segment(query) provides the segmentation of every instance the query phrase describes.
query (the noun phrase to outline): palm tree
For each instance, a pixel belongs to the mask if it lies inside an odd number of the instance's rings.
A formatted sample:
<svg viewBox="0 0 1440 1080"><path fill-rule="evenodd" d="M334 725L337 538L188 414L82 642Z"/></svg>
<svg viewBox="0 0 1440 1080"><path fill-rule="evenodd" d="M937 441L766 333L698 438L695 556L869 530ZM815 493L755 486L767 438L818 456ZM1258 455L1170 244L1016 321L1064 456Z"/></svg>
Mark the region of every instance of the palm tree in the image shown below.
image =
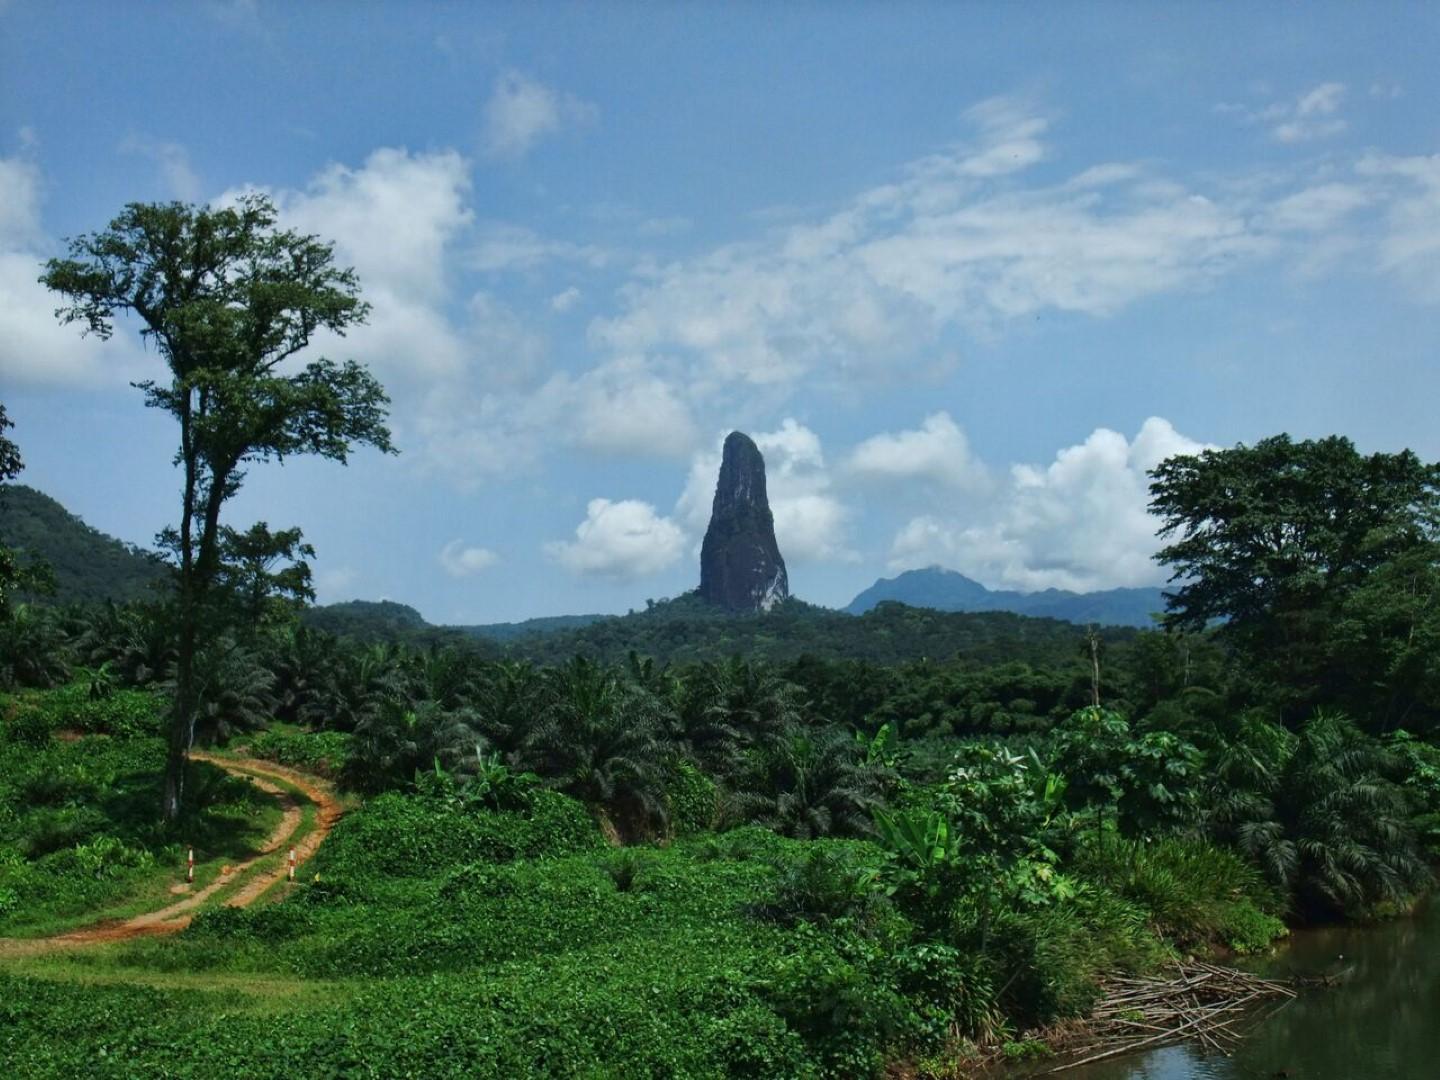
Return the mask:
<svg viewBox="0 0 1440 1080"><path fill-rule="evenodd" d="M109 663L109 669L120 682L131 687L145 687L164 681L176 661L176 632L171 608L157 603L120 605L109 603L90 614L76 638L76 650L84 663L94 668Z"/></svg>
<svg viewBox="0 0 1440 1080"><path fill-rule="evenodd" d="M287 722L324 727L326 696L332 674L339 661L336 639L324 632L297 624L279 629L269 637L270 653L267 659L276 679L276 717Z"/></svg>
<svg viewBox="0 0 1440 1080"><path fill-rule="evenodd" d="M612 671L579 656L565 666L545 672L546 690L541 719L522 750L523 760L552 787L582 801L605 816L623 837L632 838L662 829L668 819L663 791L667 751L653 698L622 680Z"/></svg>
<svg viewBox="0 0 1440 1080"><path fill-rule="evenodd" d="M322 727L345 731L356 731L363 722L374 717L383 706L408 703L398 652L387 644L364 647L350 645L341 649L325 683L323 692L318 693L312 704L308 719Z"/></svg>
<svg viewBox="0 0 1440 1080"><path fill-rule="evenodd" d="M1274 884L1293 893L1300 911L1310 916L1359 915L1372 910L1377 904L1402 900L1422 888L1429 877L1408 822L1408 808L1403 791L1392 779L1398 764L1391 753L1342 714L1321 710L1305 725L1275 781L1259 785L1258 798L1233 829L1239 845L1259 864Z"/></svg>
<svg viewBox="0 0 1440 1080"><path fill-rule="evenodd" d="M881 764L867 761L863 746L836 729L794 732L776 747L764 753L754 783L736 799L742 817L796 838L805 839L834 835L872 836L874 812L883 806L886 784L892 772Z"/></svg>
<svg viewBox="0 0 1440 1080"><path fill-rule="evenodd" d="M489 666L475 688L475 726L493 752L510 768L524 768L528 760L527 750L533 733L539 722L546 686L534 666L529 661L503 661Z"/></svg>
<svg viewBox="0 0 1440 1080"><path fill-rule="evenodd" d="M19 686L46 688L60 684L69 677L69 649L52 613L28 604L20 604L0 615L0 688L10 689Z"/></svg>
<svg viewBox="0 0 1440 1080"><path fill-rule="evenodd" d="M741 771L749 751L775 747L783 733L799 721L798 688L775 675L769 668L734 658L723 663L706 662L691 672L676 696L677 736L686 754L707 772L720 777L733 777Z"/></svg>
<svg viewBox="0 0 1440 1080"><path fill-rule="evenodd" d="M446 710L436 702L422 702L412 707L398 697L384 698L360 719L356 726L344 772L347 783L363 791L376 792L404 786L415 780L418 771L438 766L456 768L465 758L474 756L479 739L466 714Z"/></svg>
<svg viewBox="0 0 1440 1080"><path fill-rule="evenodd" d="M471 703L475 697L476 678L473 656L453 647L432 646L428 651L412 654L404 665L410 694L413 700L435 701L447 709L459 709Z"/></svg>
<svg viewBox="0 0 1440 1080"><path fill-rule="evenodd" d="M197 716L196 735L204 741L228 739L234 733L262 728L273 718L276 706L275 677L253 650L226 636L212 642L196 654L195 662Z"/></svg>

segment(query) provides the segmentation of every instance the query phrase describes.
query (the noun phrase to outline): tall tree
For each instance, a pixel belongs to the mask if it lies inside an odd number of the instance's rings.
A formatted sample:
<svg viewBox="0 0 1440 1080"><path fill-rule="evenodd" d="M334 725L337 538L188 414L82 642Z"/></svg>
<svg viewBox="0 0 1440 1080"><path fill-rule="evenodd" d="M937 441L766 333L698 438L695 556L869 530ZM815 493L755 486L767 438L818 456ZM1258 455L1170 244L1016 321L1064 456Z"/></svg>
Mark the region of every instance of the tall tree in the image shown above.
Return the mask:
<svg viewBox="0 0 1440 1080"><path fill-rule="evenodd" d="M0 483L12 480L24 467L17 445L4 434L6 430L14 426L7 416L3 403L0 403ZM11 591L19 584L20 572L13 551L0 543L0 617L8 611Z"/></svg>
<svg viewBox="0 0 1440 1080"><path fill-rule="evenodd" d="M82 331L109 338L117 314L139 318L142 338L154 347L170 369L167 380L139 382L147 406L163 409L177 419L180 437L175 463L182 471L180 524L162 535L176 558L179 627L175 709L169 742L163 810L168 821L180 814L186 757L193 740L198 703L196 656L215 633L224 542L219 515L226 501L240 489L247 465L307 452L344 463L356 444L393 451L386 423L388 399L377 379L355 361L292 360L322 330L341 335L367 315L353 270L336 267L331 244L277 227L275 207L262 195L246 195L223 209L181 204L129 204L105 231L71 239L67 258L50 260L40 280L68 301L56 313L63 323L81 323Z"/></svg>
<svg viewBox="0 0 1440 1080"><path fill-rule="evenodd" d="M13 601L13 594L17 591L54 592L53 572L49 565L31 558L25 565L20 562L15 551L0 542L0 618L8 617ZM18 446L4 432L14 425L7 415L4 405L0 402L0 485L12 479L24 469L23 461Z"/></svg>
<svg viewBox="0 0 1440 1080"><path fill-rule="evenodd" d="M1290 720L1297 721L1314 703L1341 702L1372 716L1382 707L1372 700L1374 680L1409 674L1408 657L1393 656L1395 643L1433 640L1420 624L1436 617L1424 599L1431 594L1435 568L1440 565L1440 465L1426 465L1412 451L1362 456L1348 439L1337 437L1297 442L1282 434L1248 446L1168 459L1152 471L1151 507L1163 520L1161 535L1172 541L1156 555L1180 585L1168 596L1167 628L1198 629L1219 620L1218 634L1243 654L1252 672L1278 689ZM1363 639L1395 669L1391 673L1358 670L1344 655L1343 641ZM1388 592L1407 588L1416 602L1384 603L1374 592L1382 584ZM1418 688L1391 685L1385 710L1406 711L1399 699Z"/></svg>

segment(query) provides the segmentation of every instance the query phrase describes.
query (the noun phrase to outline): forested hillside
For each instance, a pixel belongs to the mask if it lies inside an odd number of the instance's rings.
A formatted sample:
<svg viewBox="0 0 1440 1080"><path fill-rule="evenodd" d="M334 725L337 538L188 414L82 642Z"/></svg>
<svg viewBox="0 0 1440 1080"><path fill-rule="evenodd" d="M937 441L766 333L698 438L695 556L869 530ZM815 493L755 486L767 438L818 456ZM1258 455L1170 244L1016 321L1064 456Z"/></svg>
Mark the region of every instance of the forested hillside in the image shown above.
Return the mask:
<svg viewBox="0 0 1440 1080"><path fill-rule="evenodd" d="M791 598L767 612L732 614L710 606L693 593L655 604L643 612L598 622L575 631L520 639L509 644L510 653L543 663L556 663L576 654L610 662L620 661L633 651L666 664L737 656L782 663L806 656L895 664L926 659L962 659L985 664L1015 660L1043 664L1075 653L1085 631L1074 624L1004 613L948 613L888 603L858 618ZM1101 633L1106 641L1127 641L1136 631L1109 627Z"/></svg>
<svg viewBox="0 0 1440 1080"><path fill-rule="evenodd" d="M53 598L56 603L126 602L146 597L152 584L163 579L169 571L157 555L97 531L46 494L24 485L5 485L0 488L0 543L17 550L23 560L38 560L52 567L56 588Z"/></svg>

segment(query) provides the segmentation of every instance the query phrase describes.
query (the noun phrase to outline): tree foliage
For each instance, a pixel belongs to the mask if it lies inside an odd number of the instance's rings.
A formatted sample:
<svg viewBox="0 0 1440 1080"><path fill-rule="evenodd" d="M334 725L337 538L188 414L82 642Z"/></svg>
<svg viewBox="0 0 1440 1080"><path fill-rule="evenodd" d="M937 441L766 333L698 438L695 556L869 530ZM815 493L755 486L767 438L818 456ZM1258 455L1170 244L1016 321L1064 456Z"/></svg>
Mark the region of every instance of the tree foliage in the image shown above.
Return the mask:
<svg viewBox="0 0 1440 1080"><path fill-rule="evenodd" d="M1283 434L1246 446L1169 459L1152 471L1152 510L1162 518L1161 534L1172 541L1157 554L1178 585L1169 598L1166 626L1197 631L1218 622L1218 634L1247 657L1257 674L1283 696L1287 715L1298 721L1313 706L1332 702L1372 714L1377 725L1392 726L1418 708L1433 710L1437 704L1433 644L1439 631L1434 599L1440 579L1440 465L1426 465L1411 451L1362 455L1342 436L1296 442ZM1379 676L1386 685L1386 701L1375 702L1372 681Z"/></svg>
<svg viewBox="0 0 1440 1080"><path fill-rule="evenodd" d="M262 195L244 195L231 206L212 208L179 204L131 204L103 231L70 240L68 257L48 261L41 281L65 299L57 317L103 338L111 336L117 316L137 317L142 338L155 348L167 365L169 378L138 383L148 406L168 412L178 423L180 437L175 462L182 472L180 524L161 535L177 564L179 627L176 673L176 713L171 738L164 812L168 819L179 813L185 761L199 711L196 659L217 631L216 599L223 594L226 540L246 535L222 532L221 507L239 490L248 465L307 453L344 463L355 444L392 449L385 419L388 399L377 381L359 363L315 359L299 365L298 356L321 330L340 335L367 315L353 270L335 267L332 246L313 237L277 228L275 207Z"/></svg>

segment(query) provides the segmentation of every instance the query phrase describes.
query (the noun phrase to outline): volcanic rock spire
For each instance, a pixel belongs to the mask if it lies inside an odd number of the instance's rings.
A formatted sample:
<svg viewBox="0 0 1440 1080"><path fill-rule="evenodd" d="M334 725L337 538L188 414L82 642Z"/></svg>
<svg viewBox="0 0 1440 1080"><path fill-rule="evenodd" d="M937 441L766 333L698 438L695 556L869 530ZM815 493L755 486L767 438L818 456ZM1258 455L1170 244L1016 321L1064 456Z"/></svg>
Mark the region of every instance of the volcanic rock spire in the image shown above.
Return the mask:
<svg viewBox="0 0 1440 1080"><path fill-rule="evenodd" d="M764 459L755 443L746 435L737 431L726 437L710 523L702 545L700 596L710 602L736 612L767 610L789 595L786 569L775 538L773 519L767 497Z"/></svg>

